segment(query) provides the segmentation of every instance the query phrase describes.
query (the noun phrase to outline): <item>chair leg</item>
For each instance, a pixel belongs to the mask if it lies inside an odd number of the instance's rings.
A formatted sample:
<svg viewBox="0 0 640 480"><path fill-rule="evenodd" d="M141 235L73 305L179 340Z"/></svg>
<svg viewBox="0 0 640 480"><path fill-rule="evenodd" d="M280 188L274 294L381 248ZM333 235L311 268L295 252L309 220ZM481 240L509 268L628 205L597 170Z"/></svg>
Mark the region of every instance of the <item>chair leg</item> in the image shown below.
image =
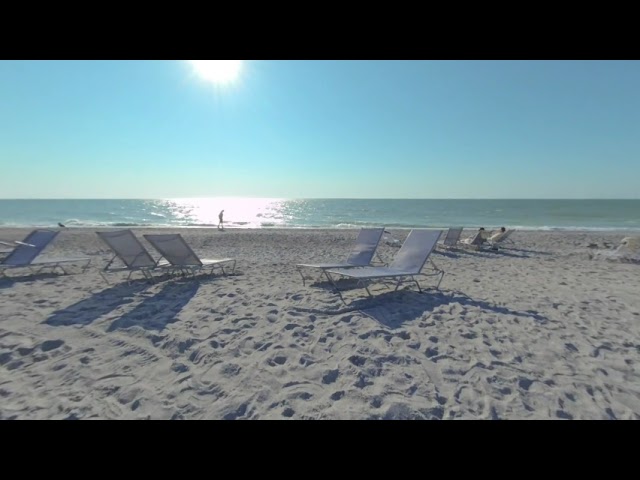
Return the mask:
<svg viewBox="0 0 640 480"><path fill-rule="evenodd" d="M306 286L306 283L305 278L302 272L300 267L296 267L296 269L302 278L303 284L303 286Z"/></svg>
<svg viewBox="0 0 640 480"><path fill-rule="evenodd" d="M339 296L342 302L346 305L348 305L344 299L342 295L342 293L333 279L326 270L323 270L324 273L329 281L333 286L336 292Z"/></svg>

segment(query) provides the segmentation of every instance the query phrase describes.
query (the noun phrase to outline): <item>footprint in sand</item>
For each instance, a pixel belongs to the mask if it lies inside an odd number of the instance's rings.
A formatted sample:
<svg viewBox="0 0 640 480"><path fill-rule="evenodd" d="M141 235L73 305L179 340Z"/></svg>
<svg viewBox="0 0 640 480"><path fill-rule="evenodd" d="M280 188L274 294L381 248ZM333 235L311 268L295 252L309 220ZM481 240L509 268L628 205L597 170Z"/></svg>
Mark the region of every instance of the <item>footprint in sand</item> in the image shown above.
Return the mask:
<svg viewBox="0 0 640 480"><path fill-rule="evenodd" d="M404 340L409 340L411 337L410 333L406 331L401 331L397 333L396 332L396 336Z"/></svg>
<svg viewBox="0 0 640 480"><path fill-rule="evenodd" d="M246 414L248 408L248 404L247 403L243 403L234 411L228 413L223 416L224 421L225 420L234 420L243 416Z"/></svg>
<svg viewBox="0 0 640 480"><path fill-rule="evenodd" d="M337 379L339 375L339 371L340 370L336 369L334 370L330 370L325 373L322 379L322 383L325 384L329 384L334 383Z"/></svg>
<svg viewBox="0 0 640 480"><path fill-rule="evenodd" d="M210 346L215 349L222 348L226 345L224 342L218 342L217 340L213 340L209 342Z"/></svg>
<svg viewBox="0 0 640 480"><path fill-rule="evenodd" d="M10 352L7 352L0 354L0 365L4 365L10 362L12 358L12 353Z"/></svg>
<svg viewBox="0 0 640 480"><path fill-rule="evenodd" d="M41 350L45 352L56 349L62 346L65 342L62 340L48 340L43 342L40 346Z"/></svg>
<svg viewBox="0 0 640 480"><path fill-rule="evenodd" d="M425 350L425 354L428 358L432 358L438 355L439 352L437 347L429 347Z"/></svg>
<svg viewBox="0 0 640 480"><path fill-rule="evenodd" d="M282 415L283 416L287 418L292 418L295 413L295 412L292 408L288 407L283 410Z"/></svg>
<svg viewBox="0 0 640 480"><path fill-rule="evenodd" d="M557 410L556 412L556 416L561 419L573 420L573 416L566 412L562 410Z"/></svg>
<svg viewBox="0 0 640 480"><path fill-rule="evenodd" d="M183 373L188 371L189 370L188 366L185 365L180 363L175 363L177 364L172 365L171 370L177 373Z"/></svg>
<svg viewBox="0 0 640 480"><path fill-rule="evenodd" d="M528 391L533 382L534 381L526 378L520 378L518 382L518 386L522 389L526 391Z"/></svg>
<svg viewBox="0 0 640 480"><path fill-rule="evenodd" d="M366 358L356 355L352 355L348 360L354 365L359 367L364 366L366 362Z"/></svg>
<svg viewBox="0 0 640 480"><path fill-rule="evenodd" d="M350 323L351 321L354 317L354 315L349 314L341 317L336 321L335 320L334 325L336 325L342 322L343 323Z"/></svg>
<svg viewBox="0 0 640 480"><path fill-rule="evenodd" d="M220 370L220 373L226 377L232 377L236 376L241 372L242 368L240 365L230 363L226 363Z"/></svg>
<svg viewBox="0 0 640 480"><path fill-rule="evenodd" d="M362 374L359 374L358 379L353 385L358 388L363 389L368 386L373 385L374 381L367 380L366 376Z"/></svg>
<svg viewBox="0 0 640 480"><path fill-rule="evenodd" d="M600 351L603 350L607 350L612 351L612 349L610 345L608 344L603 344L594 349L593 353L590 355L593 357L597 357L600 355Z"/></svg>
<svg viewBox="0 0 640 480"><path fill-rule="evenodd" d="M315 361L307 357L301 357L299 360L299 364L303 366L303 367L307 367L316 363Z"/></svg>
<svg viewBox="0 0 640 480"><path fill-rule="evenodd" d="M344 397L345 393L344 391L336 391L330 396L331 400L336 401L337 401Z"/></svg>
<svg viewBox="0 0 640 480"><path fill-rule="evenodd" d="M267 362L270 366L283 365L285 364L287 360L287 356L277 356L272 359L271 359Z"/></svg>
<svg viewBox="0 0 640 480"><path fill-rule="evenodd" d="M565 343L565 348L570 351L573 352L579 352L578 348L574 345L571 343Z"/></svg>

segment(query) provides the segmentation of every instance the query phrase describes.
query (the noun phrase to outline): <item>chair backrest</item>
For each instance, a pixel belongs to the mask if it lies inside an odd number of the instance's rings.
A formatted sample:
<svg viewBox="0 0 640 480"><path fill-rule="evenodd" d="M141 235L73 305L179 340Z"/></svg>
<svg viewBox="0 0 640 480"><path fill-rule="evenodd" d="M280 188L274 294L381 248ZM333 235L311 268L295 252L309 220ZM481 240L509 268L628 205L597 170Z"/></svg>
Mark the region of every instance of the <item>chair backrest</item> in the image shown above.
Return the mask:
<svg viewBox="0 0 640 480"><path fill-rule="evenodd" d="M201 266L203 265L199 257L193 251L180 234L149 234L144 236L159 253L173 266Z"/></svg>
<svg viewBox="0 0 640 480"><path fill-rule="evenodd" d="M17 244L14 248L0 263L0 264L16 266L29 265L46 247L59 233L58 231L46 230L33 230L22 242L33 246Z"/></svg>
<svg viewBox="0 0 640 480"><path fill-rule="evenodd" d="M100 232L96 232L99 237L111 248L116 255L128 268L133 269L147 267L154 267L157 263L140 242L131 230L118 230L120 231Z"/></svg>
<svg viewBox="0 0 640 480"><path fill-rule="evenodd" d="M384 228L364 228L360 230L355 245L345 263L356 266L366 266L370 264L384 232Z"/></svg>
<svg viewBox="0 0 640 480"><path fill-rule="evenodd" d="M446 236L443 242L444 245L449 246L455 246L460 238L463 228L461 227L457 227L453 228L449 228Z"/></svg>
<svg viewBox="0 0 640 480"><path fill-rule="evenodd" d="M480 245L484 243L486 241L484 231L477 231L473 236L465 240L465 244L466 243L470 245Z"/></svg>
<svg viewBox="0 0 640 480"><path fill-rule="evenodd" d="M507 230L504 232L498 232L498 233L491 236L490 239L492 243L499 243L505 241L515 230L511 229L513 230Z"/></svg>
<svg viewBox="0 0 640 480"><path fill-rule="evenodd" d="M509 238L515 231L515 229L509 229L511 230L507 230L507 231L501 240L502 241L503 241Z"/></svg>
<svg viewBox="0 0 640 480"><path fill-rule="evenodd" d="M435 230L413 229L409 234L389 267L391 269L404 271L417 274L421 271L429 256L435 247L437 242L442 234L442 230Z"/></svg>

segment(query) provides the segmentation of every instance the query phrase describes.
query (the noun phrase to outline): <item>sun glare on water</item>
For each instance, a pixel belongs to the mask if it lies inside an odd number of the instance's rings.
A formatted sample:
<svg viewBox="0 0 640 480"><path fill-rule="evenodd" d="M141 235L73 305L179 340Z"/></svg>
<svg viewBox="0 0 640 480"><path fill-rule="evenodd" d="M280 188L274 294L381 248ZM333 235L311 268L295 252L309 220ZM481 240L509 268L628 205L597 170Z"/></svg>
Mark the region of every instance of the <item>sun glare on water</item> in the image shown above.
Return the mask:
<svg viewBox="0 0 640 480"><path fill-rule="evenodd" d="M225 85L232 84L238 77L242 68L242 60L187 60L198 77L215 85Z"/></svg>

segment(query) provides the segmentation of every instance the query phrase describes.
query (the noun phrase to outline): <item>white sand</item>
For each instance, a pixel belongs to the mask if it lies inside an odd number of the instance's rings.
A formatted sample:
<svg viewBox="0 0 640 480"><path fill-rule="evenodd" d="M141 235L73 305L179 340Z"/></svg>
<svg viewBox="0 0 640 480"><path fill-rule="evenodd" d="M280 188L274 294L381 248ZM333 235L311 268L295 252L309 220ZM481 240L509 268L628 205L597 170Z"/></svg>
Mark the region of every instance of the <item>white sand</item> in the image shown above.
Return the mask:
<svg viewBox="0 0 640 480"><path fill-rule="evenodd" d="M0 419L95 419L478 419L640 419L640 265L631 257L622 258L614 252L627 233L515 232L511 249L496 252L434 254L435 263L448 272L441 286L443 292L418 293L409 284L397 293L384 286L373 287L374 299L367 298L365 290L348 290L345 299L356 302L347 308L324 284L303 287L295 263L342 260L346 255L358 231L232 230L178 230L202 257L230 256L238 259L237 275L198 280L167 280L151 286L139 282L127 287L124 274L112 275L112 285L106 285L96 271L109 259L108 250L91 230L64 230L45 253L53 255L94 255L93 268L85 274L26 276L26 272L10 271L11 279L0 279ZM22 239L27 230L2 229L1 239ZM381 254L389 259L397 249L381 244ZM392 231L402 241L408 231Z"/></svg>

